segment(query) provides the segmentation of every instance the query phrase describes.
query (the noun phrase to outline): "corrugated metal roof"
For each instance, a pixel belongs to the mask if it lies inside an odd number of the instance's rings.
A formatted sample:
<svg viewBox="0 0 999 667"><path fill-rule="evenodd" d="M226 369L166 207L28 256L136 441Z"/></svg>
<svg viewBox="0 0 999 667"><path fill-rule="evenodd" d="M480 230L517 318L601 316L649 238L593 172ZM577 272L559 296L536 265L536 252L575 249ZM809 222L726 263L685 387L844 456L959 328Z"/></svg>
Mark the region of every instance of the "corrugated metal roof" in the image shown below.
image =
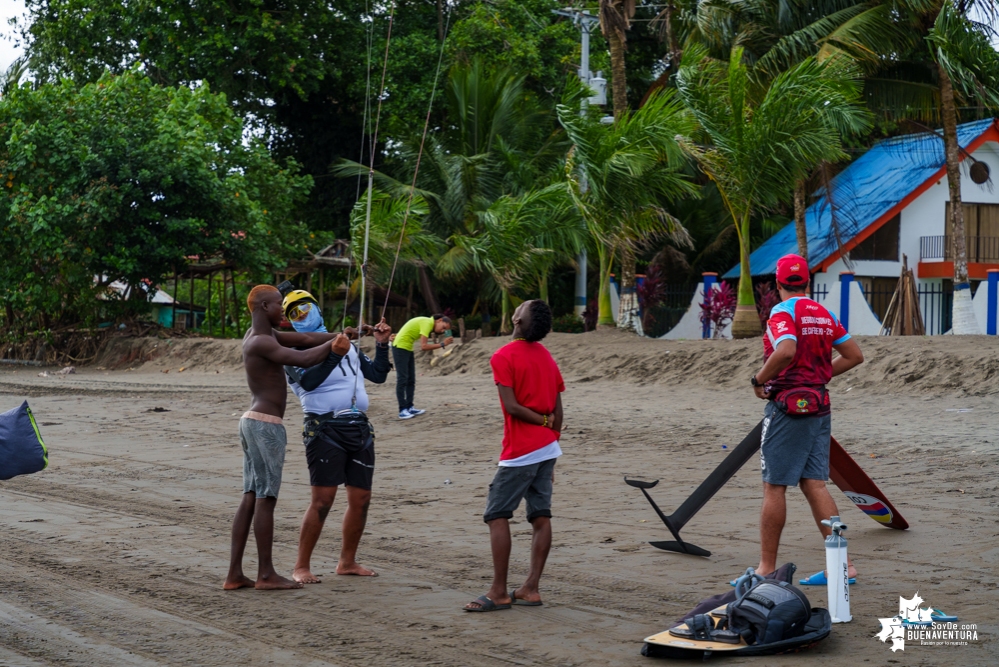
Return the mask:
<svg viewBox="0 0 999 667"><path fill-rule="evenodd" d="M834 178L831 183L840 242L845 244L895 206L945 165L943 140L928 133L891 138L879 142ZM809 264L814 267L830 257L839 247L832 226L832 210L825 196L806 210ZM752 276L775 274L776 260L784 255L798 250L794 223L789 223L749 255ZM958 142L965 148L985 132L994 121L988 119L958 125ZM739 264L722 276L726 279L739 278Z"/></svg>

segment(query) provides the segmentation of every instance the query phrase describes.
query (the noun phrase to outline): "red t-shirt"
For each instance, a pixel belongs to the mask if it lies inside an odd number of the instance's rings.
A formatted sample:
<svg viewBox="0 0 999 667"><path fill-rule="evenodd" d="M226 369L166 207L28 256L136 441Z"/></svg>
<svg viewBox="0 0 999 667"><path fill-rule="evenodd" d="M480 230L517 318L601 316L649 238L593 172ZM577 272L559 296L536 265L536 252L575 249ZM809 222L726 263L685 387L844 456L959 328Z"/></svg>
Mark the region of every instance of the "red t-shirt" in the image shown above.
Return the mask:
<svg viewBox="0 0 999 667"><path fill-rule="evenodd" d="M778 388L825 385L832 378L832 346L843 343L851 337L834 314L823 306L806 297L794 297L777 305L772 309L764 337L764 359L768 358L782 340L796 340L796 354L791 363L771 384Z"/></svg>
<svg viewBox="0 0 999 667"><path fill-rule="evenodd" d="M513 388L518 403L540 414L550 414L554 411L558 393L565 391L563 379L556 363L546 348L540 342L512 341L496 351L490 359L495 384ZM556 441L561 434L547 427L528 423L510 416L503 407L504 419L504 434L500 460L510 460L532 453Z"/></svg>

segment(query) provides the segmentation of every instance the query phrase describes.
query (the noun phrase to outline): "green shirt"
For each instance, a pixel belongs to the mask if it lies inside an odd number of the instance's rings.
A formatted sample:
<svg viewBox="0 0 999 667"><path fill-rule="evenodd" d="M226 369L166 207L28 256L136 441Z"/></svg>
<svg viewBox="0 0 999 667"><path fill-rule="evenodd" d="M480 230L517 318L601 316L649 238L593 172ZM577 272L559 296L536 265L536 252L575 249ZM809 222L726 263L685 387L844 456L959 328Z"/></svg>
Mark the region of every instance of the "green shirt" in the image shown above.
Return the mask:
<svg viewBox="0 0 999 667"><path fill-rule="evenodd" d="M429 337L433 330L434 326L434 319L431 317L416 317L408 321L400 330L397 334L393 343L394 346L406 350L413 351L414 343L422 336Z"/></svg>

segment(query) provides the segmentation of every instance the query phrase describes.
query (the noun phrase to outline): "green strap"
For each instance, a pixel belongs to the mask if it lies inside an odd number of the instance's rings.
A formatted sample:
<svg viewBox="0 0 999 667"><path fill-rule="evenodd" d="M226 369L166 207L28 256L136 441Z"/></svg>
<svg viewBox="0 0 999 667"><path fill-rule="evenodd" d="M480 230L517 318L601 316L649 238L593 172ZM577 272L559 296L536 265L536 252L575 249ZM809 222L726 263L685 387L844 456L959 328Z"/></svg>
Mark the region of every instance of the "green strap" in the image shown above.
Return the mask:
<svg viewBox="0 0 999 667"><path fill-rule="evenodd" d="M41 436L35 419L30 407L26 407L27 412L32 425L39 443L42 447L44 464L43 469L47 468L49 462L47 454L48 454L47 448Z"/></svg>

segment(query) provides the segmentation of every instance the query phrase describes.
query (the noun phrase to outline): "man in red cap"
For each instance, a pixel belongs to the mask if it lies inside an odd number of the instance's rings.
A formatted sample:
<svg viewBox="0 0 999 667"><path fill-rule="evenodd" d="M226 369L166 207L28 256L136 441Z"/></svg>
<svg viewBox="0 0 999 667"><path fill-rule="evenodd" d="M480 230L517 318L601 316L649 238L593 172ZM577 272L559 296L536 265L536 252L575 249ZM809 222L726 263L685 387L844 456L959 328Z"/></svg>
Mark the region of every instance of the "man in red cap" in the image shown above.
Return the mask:
<svg viewBox="0 0 999 667"><path fill-rule="evenodd" d="M826 385L830 379L862 363L864 355L834 313L807 297L810 273L804 257L792 254L778 259L776 274L781 303L772 308L764 337L764 366L750 379L757 397L768 401L764 415L760 457L764 491L761 519L761 558L757 573L764 575L775 571L780 538L786 519L786 487L800 485L821 533L827 536L831 531L820 522L840 513L825 484L829 474L829 454L831 427L831 408ZM804 585L826 585L825 573L821 571L799 582ZM852 584L856 571L851 562L849 569ZM840 354L833 359L833 348Z"/></svg>

